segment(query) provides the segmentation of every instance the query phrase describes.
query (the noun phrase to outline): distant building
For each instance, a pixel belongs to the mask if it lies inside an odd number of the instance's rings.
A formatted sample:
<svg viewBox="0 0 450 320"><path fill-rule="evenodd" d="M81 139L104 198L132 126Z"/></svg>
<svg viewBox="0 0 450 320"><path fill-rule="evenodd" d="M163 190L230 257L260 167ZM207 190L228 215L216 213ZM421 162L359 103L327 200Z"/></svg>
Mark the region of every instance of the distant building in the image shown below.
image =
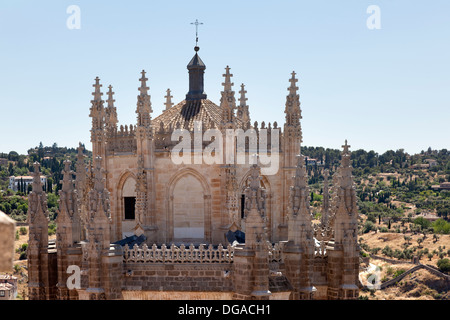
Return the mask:
<svg viewBox="0 0 450 320"><path fill-rule="evenodd" d="M0 275L0 300L14 300L17 296L17 277L15 277L11 275Z"/></svg>
<svg viewBox="0 0 450 320"><path fill-rule="evenodd" d="M430 168L430 164L415 164L410 167L412 169L426 169Z"/></svg>
<svg viewBox="0 0 450 320"><path fill-rule="evenodd" d="M432 189L437 190L441 189L442 190L450 190L450 182L444 182L439 185L434 185L433 184Z"/></svg>
<svg viewBox="0 0 450 320"><path fill-rule="evenodd" d="M427 220L431 222L432 222L439 219L439 217L434 213L428 212L424 212L416 216L416 218L421 217L422 217Z"/></svg>
<svg viewBox="0 0 450 320"><path fill-rule="evenodd" d="M437 160L433 159L425 159L425 162L427 162L430 168L431 168L438 165L438 164Z"/></svg>
<svg viewBox="0 0 450 320"><path fill-rule="evenodd" d="M18 191L18 185L22 180L25 185L27 189L28 187L28 185L32 183L33 179L33 177L31 176L10 176L9 180L9 184L8 188L14 191ZM46 185L47 181L47 180L46 176L41 175L41 181L43 185Z"/></svg>
<svg viewBox="0 0 450 320"><path fill-rule="evenodd" d="M306 158L306 165L314 166L316 165L320 166L323 165L323 161L317 159L311 158Z"/></svg>

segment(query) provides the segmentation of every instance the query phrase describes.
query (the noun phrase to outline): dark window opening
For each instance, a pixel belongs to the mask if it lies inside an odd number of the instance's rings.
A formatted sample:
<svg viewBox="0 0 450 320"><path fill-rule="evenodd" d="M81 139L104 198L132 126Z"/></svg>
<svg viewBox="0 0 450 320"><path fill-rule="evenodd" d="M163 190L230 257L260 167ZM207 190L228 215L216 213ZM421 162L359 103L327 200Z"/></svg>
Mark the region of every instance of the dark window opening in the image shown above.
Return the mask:
<svg viewBox="0 0 450 320"><path fill-rule="evenodd" d="M135 209L136 197L124 197L125 218L125 220L134 220L135 218Z"/></svg>
<svg viewBox="0 0 450 320"><path fill-rule="evenodd" d="M245 194L242 194L241 197L241 219L244 219L245 217Z"/></svg>

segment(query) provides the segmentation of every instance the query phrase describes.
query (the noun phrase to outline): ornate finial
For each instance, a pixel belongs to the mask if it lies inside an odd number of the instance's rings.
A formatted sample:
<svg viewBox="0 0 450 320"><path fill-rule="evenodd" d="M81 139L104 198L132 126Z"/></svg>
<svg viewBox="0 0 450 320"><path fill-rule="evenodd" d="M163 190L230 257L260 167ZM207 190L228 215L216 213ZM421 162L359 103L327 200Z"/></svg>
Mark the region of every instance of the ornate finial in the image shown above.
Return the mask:
<svg viewBox="0 0 450 320"><path fill-rule="evenodd" d="M39 162L34 162L33 164L35 176L38 172L39 173L40 168L40 164Z"/></svg>
<svg viewBox="0 0 450 320"><path fill-rule="evenodd" d="M243 125L243 129L245 130L249 128L251 124L250 123L249 107L248 106L246 102L248 100L245 95L247 92L243 83L241 85L241 90L239 91L240 95L239 102L240 100L240 104L237 111L237 117L241 119Z"/></svg>
<svg viewBox="0 0 450 320"><path fill-rule="evenodd" d="M239 101L241 106L245 106L246 105L246 101L249 99L245 97L245 94L248 92L245 90L245 86L242 82L241 86L241 90L239 91L240 95Z"/></svg>
<svg viewBox="0 0 450 320"><path fill-rule="evenodd" d="M112 91L112 87L110 84L108 87L108 101L107 99L108 105L109 107L113 107L114 105L115 100L113 98L114 92Z"/></svg>
<svg viewBox="0 0 450 320"><path fill-rule="evenodd" d="M64 160L63 180L59 181L62 185L62 191L66 192L72 189L73 185L73 183L72 176L73 172L70 168L71 164L71 161L69 160Z"/></svg>
<svg viewBox="0 0 450 320"><path fill-rule="evenodd" d="M329 176L329 170L327 169L325 169L323 173L324 179L327 180L328 180Z"/></svg>
<svg viewBox="0 0 450 320"><path fill-rule="evenodd" d="M94 101L100 101L103 94L100 88L103 86L100 84L100 80L98 76L95 79L95 84L93 84L93 86L95 89L93 93L92 94L94 97Z"/></svg>
<svg viewBox="0 0 450 320"><path fill-rule="evenodd" d="M145 70L142 70L141 72L142 76L139 80L141 81L141 87L140 85L139 90L141 94L142 95L146 95L149 89L149 87L147 87L146 82L149 79L145 76L146 74Z"/></svg>
<svg viewBox="0 0 450 320"><path fill-rule="evenodd" d="M166 109L164 110L167 110L171 108L174 104L172 102L171 98L173 98L173 96L171 94L171 90L169 89L167 89L166 93L167 93L165 97L166 99L165 105Z"/></svg>
<svg viewBox="0 0 450 320"><path fill-rule="evenodd" d="M197 18L196 21L192 23L191 24L191 25L195 25L196 29L196 45L194 49L197 52L199 50L198 43L198 27L199 25L203 25L203 23L199 22Z"/></svg>
<svg viewBox="0 0 450 320"><path fill-rule="evenodd" d="M345 141L345 145L342 146L343 150L344 148L343 153L345 154L349 154L349 149L351 146L347 144L347 138Z"/></svg>
<svg viewBox="0 0 450 320"><path fill-rule="evenodd" d="M222 75L225 77L225 82L221 84L224 86L224 91L231 91L231 89L234 84L234 83L231 82L231 77L234 75L230 73L230 69L228 65L227 65L225 69L226 69L226 73Z"/></svg>
<svg viewBox="0 0 450 320"><path fill-rule="evenodd" d="M38 162L34 162L33 164L34 170L32 174L33 179L32 184L32 189L34 193L41 193L43 192L43 188L42 183L40 177L41 176L40 169L40 163Z"/></svg>
<svg viewBox="0 0 450 320"><path fill-rule="evenodd" d="M294 70L291 74L292 74L292 76L290 80L289 80L291 84L289 88L288 89L290 94L291 94L295 95L298 88L296 85L296 84L298 81L295 76L296 74Z"/></svg>

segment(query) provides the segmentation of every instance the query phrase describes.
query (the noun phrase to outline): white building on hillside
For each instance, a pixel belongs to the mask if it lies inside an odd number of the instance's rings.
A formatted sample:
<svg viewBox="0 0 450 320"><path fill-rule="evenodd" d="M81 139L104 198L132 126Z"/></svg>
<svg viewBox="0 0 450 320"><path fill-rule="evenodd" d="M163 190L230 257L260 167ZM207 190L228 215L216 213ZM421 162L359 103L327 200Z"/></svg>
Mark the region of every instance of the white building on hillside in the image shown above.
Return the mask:
<svg viewBox="0 0 450 320"><path fill-rule="evenodd" d="M25 184L25 188L28 188L28 185L32 183L33 179L33 177L31 176L10 176L9 180L9 184L8 188L14 191L18 191L18 189L19 183L23 182ZM44 186L47 184L47 180L46 176L41 175L41 181Z"/></svg>

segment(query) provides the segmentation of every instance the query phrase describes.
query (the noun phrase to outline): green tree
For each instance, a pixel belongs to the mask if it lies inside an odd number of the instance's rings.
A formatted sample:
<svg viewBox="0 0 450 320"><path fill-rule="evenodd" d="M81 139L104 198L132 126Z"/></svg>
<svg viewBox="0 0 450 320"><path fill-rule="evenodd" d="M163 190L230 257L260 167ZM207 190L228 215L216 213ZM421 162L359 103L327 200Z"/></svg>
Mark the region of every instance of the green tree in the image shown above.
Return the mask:
<svg viewBox="0 0 450 320"><path fill-rule="evenodd" d="M413 223L416 225L420 226L421 230L425 230L429 228L431 226L431 222L422 217L419 217L415 219L414 218Z"/></svg>
<svg viewBox="0 0 450 320"><path fill-rule="evenodd" d="M441 272L445 272L446 273L450 272L450 260L447 258L443 258L445 259L439 259L437 262L437 266Z"/></svg>
<svg viewBox="0 0 450 320"><path fill-rule="evenodd" d="M450 232L450 223L441 218L432 223L432 227L435 233L445 234L449 234Z"/></svg>

